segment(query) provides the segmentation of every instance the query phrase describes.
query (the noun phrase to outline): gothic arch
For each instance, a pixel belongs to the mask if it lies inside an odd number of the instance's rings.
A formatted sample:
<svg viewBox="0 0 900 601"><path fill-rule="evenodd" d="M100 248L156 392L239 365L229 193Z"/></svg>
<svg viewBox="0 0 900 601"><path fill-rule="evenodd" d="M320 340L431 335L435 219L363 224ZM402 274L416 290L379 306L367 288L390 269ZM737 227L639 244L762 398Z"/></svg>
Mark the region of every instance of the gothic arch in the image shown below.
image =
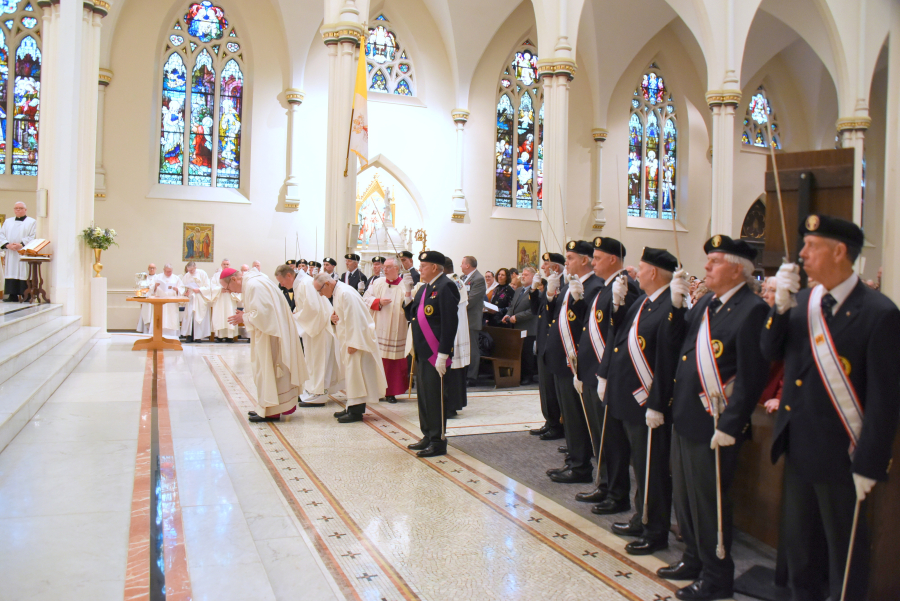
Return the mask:
<svg viewBox="0 0 900 601"><path fill-rule="evenodd" d="M370 158L368 165L357 174L357 178L368 169L379 167L383 169L401 183L409 194L413 201L420 223L425 223L427 212L426 204L424 198L410 177L392 161L381 153Z"/></svg>

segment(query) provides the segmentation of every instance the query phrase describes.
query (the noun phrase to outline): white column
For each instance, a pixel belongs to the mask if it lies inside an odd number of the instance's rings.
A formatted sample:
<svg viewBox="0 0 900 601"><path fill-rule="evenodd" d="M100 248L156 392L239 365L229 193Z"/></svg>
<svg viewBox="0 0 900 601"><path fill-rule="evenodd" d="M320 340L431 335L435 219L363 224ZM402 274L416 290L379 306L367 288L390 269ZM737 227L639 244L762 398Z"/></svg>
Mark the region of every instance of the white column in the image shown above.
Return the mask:
<svg viewBox="0 0 900 601"><path fill-rule="evenodd" d="M105 183L106 171L104 165L103 148L103 144L105 113L105 92L113 77L113 72L107 69L99 69L97 109L96 155L95 178L95 200L106 200L106 181Z"/></svg>
<svg viewBox="0 0 900 601"><path fill-rule="evenodd" d="M852 221L862 227L863 221L863 202L862 189L864 146L865 132L871 124L871 118L863 116L840 118L837 122L837 128L843 148L851 148L855 149L854 164L853 197L853 204Z"/></svg>
<svg viewBox="0 0 900 601"><path fill-rule="evenodd" d="M470 115L469 111L462 109L454 109L451 114L456 126L456 140L455 189L452 198L452 214L451 218L454 220L464 220L467 214L466 199L463 190L464 154L464 127Z"/></svg>
<svg viewBox="0 0 900 601"><path fill-rule="evenodd" d="M888 46L888 73L886 106L884 190L888 191L900 189L900 138L896 134L900 129L900 44L893 43ZM888 202L886 193L883 205L883 244L882 255L883 275L881 291L896 302L900 297L900 236L897 229L900 224L900 202ZM891 10L890 34L892 40L897 40L900 35L900 6L894 4Z"/></svg>
<svg viewBox="0 0 900 601"><path fill-rule="evenodd" d="M740 90L720 90L707 92L706 97L712 113L713 138L712 149L712 188L711 211L711 234L723 234L736 237L733 214L733 184L735 140L735 110L740 101L741 95Z"/></svg>
<svg viewBox="0 0 900 601"><path fill-rule="evenodd" d="M544 97L544 127L542 133L542 141L544 148L541 225L543 242L548 248L543 249L555 252L564 252L564 247L567 241L565 220L568 216L568 210L564 203L567 198L568 110L569 82L574 78L575 64L571 59L558 58L538 61L538 72L543 81Z"/></svg>
<svg viewBox="0 0 900 601"><path fill-rule="evenodd" d="M285 191L284 210L298 210L301 198L301 187L299 178L301 133L297 121L298 112L304 98L304 93L296 89L286 89L285 94L288 105L287 158L287 175L284 183Z"/></svg>
<svg viewBox="0 0 900 601"><path fill-rule="evenodd" d="M608 138L608 131L601 128L594 128L592 131L592 136L595 142L596 186L594 190L594 197L595 201L592 209L593 217L593 222L592 229L597 233L601 232L606 224L605 209L602 203L602 150L603 142Z"/></svg>

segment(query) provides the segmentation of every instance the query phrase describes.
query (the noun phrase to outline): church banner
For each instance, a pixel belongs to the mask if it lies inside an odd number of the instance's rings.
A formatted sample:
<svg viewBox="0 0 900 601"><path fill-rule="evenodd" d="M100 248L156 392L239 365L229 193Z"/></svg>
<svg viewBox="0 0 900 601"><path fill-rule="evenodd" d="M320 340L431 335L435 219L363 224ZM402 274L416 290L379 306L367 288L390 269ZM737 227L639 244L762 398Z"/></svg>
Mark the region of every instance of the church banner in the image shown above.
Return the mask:
<svg viewBox="0 0 900 601"><path fill-rule="evenodd" d="M368 164L368 127L367 104L367 68L365 51L361 48L358 65L353 106L349 150L356 154L359 159L359 170L365 168Z"/></svg>

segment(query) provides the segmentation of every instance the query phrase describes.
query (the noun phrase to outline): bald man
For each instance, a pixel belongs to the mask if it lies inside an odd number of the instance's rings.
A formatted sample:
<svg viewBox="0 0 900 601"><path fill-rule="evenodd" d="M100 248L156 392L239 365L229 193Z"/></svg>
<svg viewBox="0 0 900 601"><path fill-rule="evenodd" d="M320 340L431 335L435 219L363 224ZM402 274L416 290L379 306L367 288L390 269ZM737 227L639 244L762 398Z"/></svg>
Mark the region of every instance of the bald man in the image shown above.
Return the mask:
<svg viewBox="0 0 900 601"><path fill-rule="evenodd" d="M36 220L26 215L27 209L25 203L17 202L14 206L15 219L7 219L0 228L0 249L6 250L6 266L5 271L4 302L24 302L24 293L27 287L28 265L20 259L19 250L36 238Z"/></svg>
<svg viewBox="0 0 900 601"><path fill-rule="evenodd" d="M141 303L141 308L136 331L143 334L150 334L152 323L152 312L153 308L150 303ZM152 288L155 282L157 273L156 264L150 263L147 269L147 277L141 282L141 287L148 289L147 295L152 294Z"/></svg>

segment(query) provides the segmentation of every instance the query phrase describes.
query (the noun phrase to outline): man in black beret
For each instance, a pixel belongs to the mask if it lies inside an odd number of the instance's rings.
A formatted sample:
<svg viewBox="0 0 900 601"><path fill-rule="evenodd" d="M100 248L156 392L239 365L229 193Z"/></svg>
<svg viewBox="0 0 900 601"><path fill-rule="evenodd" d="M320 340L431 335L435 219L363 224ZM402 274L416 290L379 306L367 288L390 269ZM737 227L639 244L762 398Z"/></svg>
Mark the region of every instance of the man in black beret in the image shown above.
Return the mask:
<svg viewBox="0 0 900 601"><path fill-rule="evenodd" d="M762 349L768 360L784 360L784 388L773 435L772 461L786 455L781 529L786 551L792 599L822 599L822 583L826 581L831 600L840 599L855 507L866 499L876 481L887 481L900 404L895 345L900 338L900 311L890 299L865 285L852 269L864 243L863 231L854 223L826 215L810 215L799 228L805 242L800 254L806 274L818 283L814 288L799 290L799 266L784 263L777 273L775 302L762 333ZM845 599L866 599L870 544L863 503L854 548ZM826 540L827 554L815 548L818 540ZM828 562L816 561L824 554Z"/></svg>
<svg viewBox="0 0 900 601"><path fill-rule="evenodd" d="M750 418L768 379L769 363L760 352L760 337L769 307L750 287L756 251L745 242L716 234L704 246L707 256L705 284L712 293L706 295L688 311L685 300L689 293L689 285L682 269L676 270L671 286L672 318L669 322L669 343L679 349L672 401L673 426L672 467L674 507L686 548L680 561L656 571L662 578L696 581L676 592L677 599L704 600L730 598L733 590L734 564L731 554L732 530L732 507L730 488L734 478L740 446L748 435ZM724 559L717 558L717 455L720 465Z"/></svg>
<svg viewBox="0 0 900 601"><path fill-rule="evenodd" d="M397 255L400 260L403 270L410 273L414 284L418 284L420 280L420 275L414 266L413 259L413 253L407 250L403 250Z"/></svg>
<svg viewBox="0 0 900 601"><path fill-rule="evenodd" d="M365 292L368 282L367 276L360 271L358 267L360 256L354 253L349 253L344 256L347 271L341 275L341 281L355 289L361 294Z"/></svg>
<svg viewBox="0 0 900 601"><path fill-rule="evenodd" d="M309 275L309 262L305 259L301 259L297 261L296 268L298 272L302 272Z"/></svg>
<svg viewBox="0 0 900 601"><path fill-rule="evenodd" d="M555 315L551 315L549 304L544 293L548 282L537 274L533 278L530 293L531 312L538 316L535 344L539 383L539 393L542 413L546 423L540 428L530 430L530 434L539 436L541 440L556 440L564 437L564 428L561 422L561 412L551 371L544 363L543 359ZM558 279L564 268L565 257L558 253L545 252L542 256L541 271L545 278L554 273Z"/></svg>
<svg viewBox="0 0 900 601"><path fill-rule="evenodd" d="M613 524L612 531L620 535L640 537L625 547L627 554L646 555L668 548L668 535L671 522L672 486L670 472L671 416L669 404L672 394L677 348L669 343L666 336L673 309L669 288L674 272L678 267L676 258L664 249L645 248L638 269L640 286L644 293L624 315L620 308L615 314L615 326L599 370L600 386L608 405L606 449L604 453L613 466L630 456L636 479L635 512L630 521ZM626 487L624 502L612 497L614 490L610 491L609 503L594 508L593 512L602 514L630 508ZM618 433L621 429L625 435L624 441L610 438L610 433ZM647 523L643 524L645 488L647 493ZM650 453L648 462L648 441Z"/></svg>
<svg viewBox="0 0 900 601"><path fill-rule="evenodd" d="M368 279L365 290L367 291L377 278L383 277L383 273L384 263L386 259L382 256L376 256L372 258L373 271L372 275Z"/></svg>
<svg viewBox="0 0 900 601"><path fill-rule="evenodd" d="M329 257L325 257L322 262L322 269L332 277L332 279L338 280L338 276L335 271L337 263L335 259Z"/></svg>
<svg viewBox="0 0 900 601"><path fill-rule="evenodd" d="M420 286L414 298L411 294L413 279L408 271L404 276L404 282L407 287L405 306L405 314L412 327L413 347L416 359L416 384L420 425L423 435L422 440L407 446L416 451L418 457L429 457L446 454L447 444L445 435L446 427L446 415L444 410L443 377L451 363L458 323L458 306L460 294L456 284L443 273L445 258L442 253L435 251L423 251L419 256L421 275L424 285Z"/></svg>

